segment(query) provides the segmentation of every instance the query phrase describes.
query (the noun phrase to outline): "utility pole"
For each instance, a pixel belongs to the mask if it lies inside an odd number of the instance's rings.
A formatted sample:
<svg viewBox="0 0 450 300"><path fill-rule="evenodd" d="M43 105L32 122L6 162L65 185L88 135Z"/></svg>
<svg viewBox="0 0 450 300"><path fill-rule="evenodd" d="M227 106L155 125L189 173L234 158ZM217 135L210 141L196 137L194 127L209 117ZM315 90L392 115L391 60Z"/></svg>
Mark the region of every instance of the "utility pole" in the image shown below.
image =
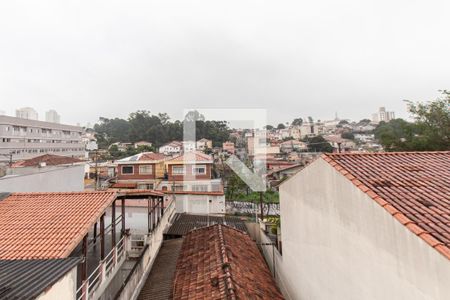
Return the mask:
<svg viewBox="0 0 450 300"><path fill-rule="evenodd" d="M262 222L264 218L263 205L263 192L261 191L259 192L260 198L260 218Z"/></svg>
<svg viewBox="0 0 450 300"><path fill-rule="evenodd" d="M98 149L96 149L95 152L95 190L98 190L99 184L98 167Z"/></svg>

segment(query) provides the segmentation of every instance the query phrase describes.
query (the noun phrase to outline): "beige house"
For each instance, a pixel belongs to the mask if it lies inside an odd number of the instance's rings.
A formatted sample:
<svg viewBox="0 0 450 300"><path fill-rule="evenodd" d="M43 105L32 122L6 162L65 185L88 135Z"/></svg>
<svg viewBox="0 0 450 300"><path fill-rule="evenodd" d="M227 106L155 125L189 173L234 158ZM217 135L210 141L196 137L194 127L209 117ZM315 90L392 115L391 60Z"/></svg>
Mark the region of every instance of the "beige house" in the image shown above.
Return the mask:
<svg viewBox="0 0 450 300"><path fill-rule="evenodd" d="M282 281L283 291L292 299L450 299L450 216L449 212L450 178L450 152L424 152L420 153L383 153L335 154L323 155L280 186L282 258L277 266L277 278Z"/></svg>
<svg viewBox="0 0 450 300"><path fill-rule="evenodd" d="M202 138L196 142L196 149L199 151L203 151L208 149L212 149L212 140L207 140L209 139Z"/></svg>

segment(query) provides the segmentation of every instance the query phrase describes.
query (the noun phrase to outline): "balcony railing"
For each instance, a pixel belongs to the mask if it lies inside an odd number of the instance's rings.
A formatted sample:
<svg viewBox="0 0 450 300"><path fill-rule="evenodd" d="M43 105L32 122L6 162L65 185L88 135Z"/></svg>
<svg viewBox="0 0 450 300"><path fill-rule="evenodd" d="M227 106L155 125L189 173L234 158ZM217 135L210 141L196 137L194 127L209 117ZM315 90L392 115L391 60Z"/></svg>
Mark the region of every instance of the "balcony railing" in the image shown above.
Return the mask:
<svg viewBox="0 0 450 300"><path fill-rule="evenodd" d="M113 249L106 255L103 261L101 261L97 268L91 273L87 280L83 281L81 285L76 292L76 300L82 300L95 299L94 294L95 292L100 290L100 286L103 290L108 285L118 270L126 259L126 251L125 247L126 243L126 236L123 236Z"/></svg>

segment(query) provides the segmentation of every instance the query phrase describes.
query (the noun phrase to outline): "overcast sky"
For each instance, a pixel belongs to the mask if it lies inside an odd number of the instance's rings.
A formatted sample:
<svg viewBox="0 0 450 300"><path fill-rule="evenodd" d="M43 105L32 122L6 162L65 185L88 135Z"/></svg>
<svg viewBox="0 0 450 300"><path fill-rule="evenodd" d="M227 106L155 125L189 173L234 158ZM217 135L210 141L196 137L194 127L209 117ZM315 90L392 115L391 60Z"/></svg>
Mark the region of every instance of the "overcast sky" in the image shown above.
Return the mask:
<svg viewBox="0 0 450 300"><path fill-rule="evenodd" d="M267 108L271 124L311 115L316 119L333 119L336 111L341 118L359 119L370 116L380 105L393 110L401 117L407 116L403 99L430 100L438 96L438 90L449 88L450 70L449 1L378 0L374 1L260 1L173 0L117 1L44 1L0 1L0 109L11 115L17 107L32 106L38 111L42 120L47 109L57 109L63 122L72 124L98 121L98 117L125 117L131 112L141 109L166 113L175 118L180 118L184 108Z"/></svg>

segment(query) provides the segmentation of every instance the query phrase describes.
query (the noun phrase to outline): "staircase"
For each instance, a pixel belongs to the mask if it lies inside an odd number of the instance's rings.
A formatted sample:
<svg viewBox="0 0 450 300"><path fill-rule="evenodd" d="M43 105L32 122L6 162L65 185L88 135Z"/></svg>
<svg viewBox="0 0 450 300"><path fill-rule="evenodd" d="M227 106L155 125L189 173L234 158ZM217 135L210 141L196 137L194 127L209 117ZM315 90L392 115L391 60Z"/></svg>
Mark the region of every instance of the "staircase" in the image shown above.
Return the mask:
<svg viewBox="0 0 450 300"><path fill-rule="evenodd" d="M177 259L180 251L183 239L165 240L163 243L148 277L142 289L138 298L140 300L164 300L171 299L172 291Z"/></svg>

